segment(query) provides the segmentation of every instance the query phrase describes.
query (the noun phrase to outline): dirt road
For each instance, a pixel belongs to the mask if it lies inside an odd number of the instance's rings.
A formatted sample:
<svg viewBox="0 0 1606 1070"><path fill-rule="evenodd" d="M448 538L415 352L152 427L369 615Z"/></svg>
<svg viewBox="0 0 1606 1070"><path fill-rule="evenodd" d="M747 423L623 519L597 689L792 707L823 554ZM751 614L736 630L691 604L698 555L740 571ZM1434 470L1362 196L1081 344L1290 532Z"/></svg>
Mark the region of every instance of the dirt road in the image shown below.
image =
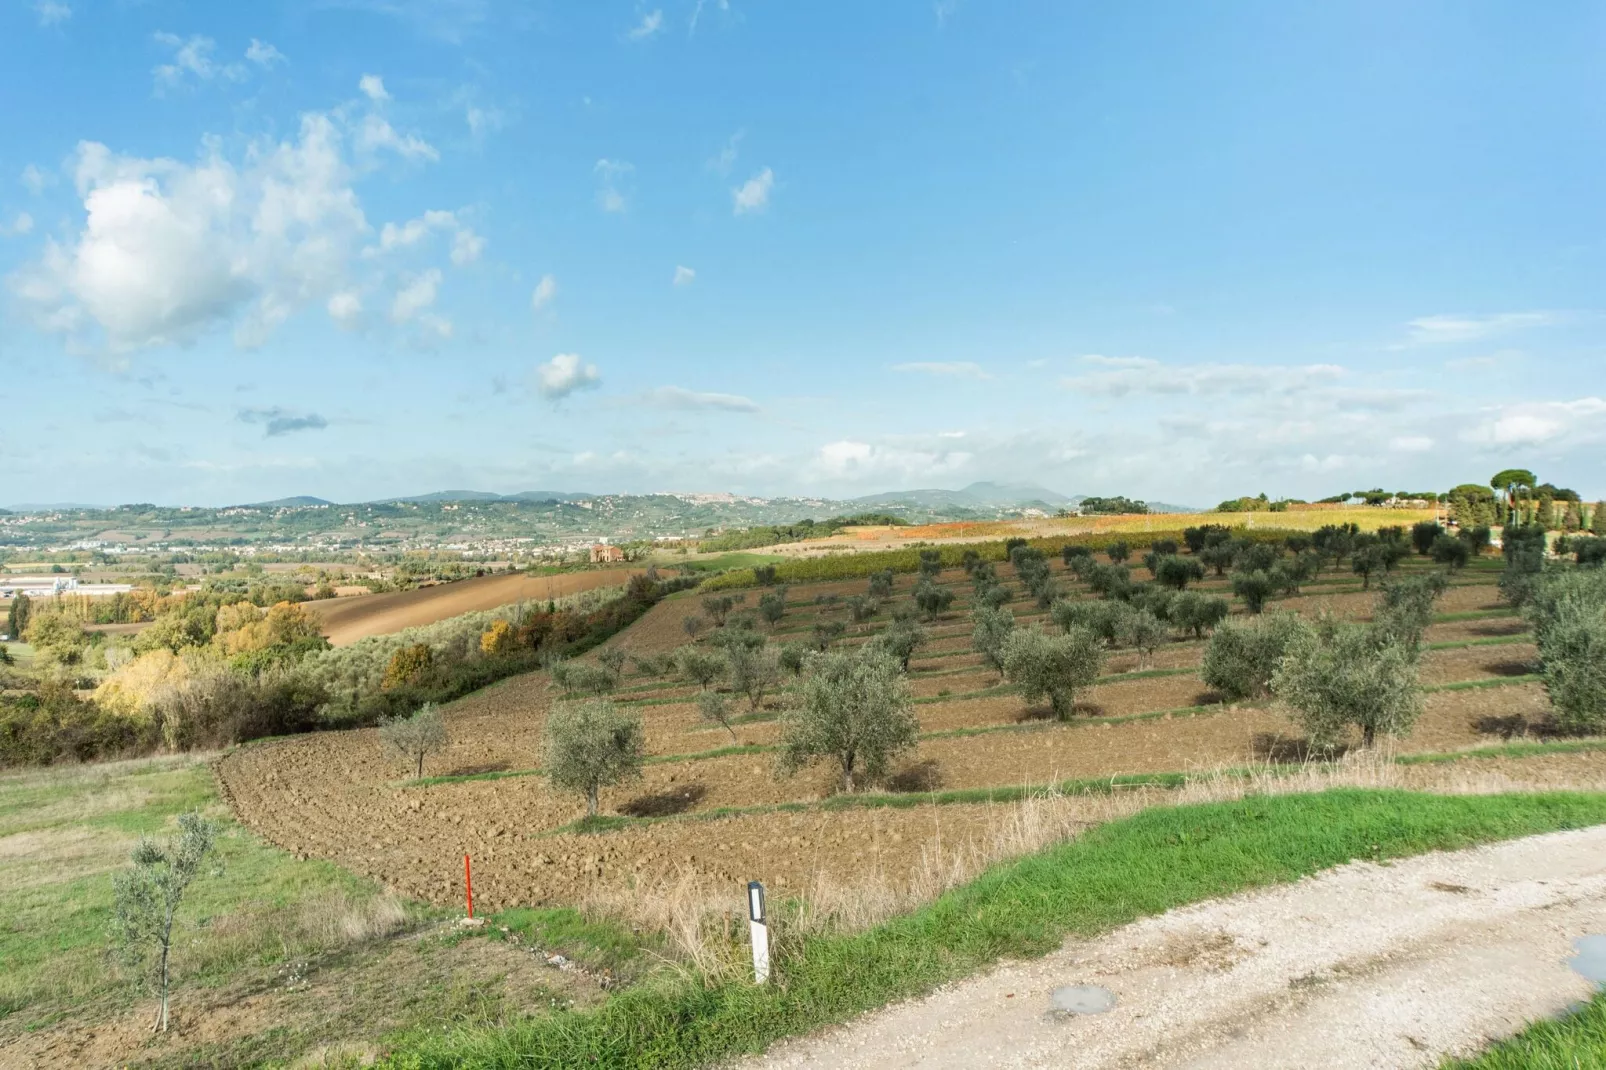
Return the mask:
<svg viewBox="0 0 1606 1070"><path fill-rule="evenodd" d="M1536 1018L1556 1015L1589 995L1594 986L1568 966L1574 939L1606 932L1606 826L1388 864L1355 863L1293 885L1206 903L1138 922L1095 941L1072 943L1038 961L1008 964L986 975L861 1019L844 1028L777 1046L766 1057L740 1064L748 1068L1056 1067L1323 1068L1434 1067L1445 1054L1468 1055ZM1115 993L1115 1007L1103 1014L1057 1016L1050 1011L1056 987L1098 985Z"/></svg>

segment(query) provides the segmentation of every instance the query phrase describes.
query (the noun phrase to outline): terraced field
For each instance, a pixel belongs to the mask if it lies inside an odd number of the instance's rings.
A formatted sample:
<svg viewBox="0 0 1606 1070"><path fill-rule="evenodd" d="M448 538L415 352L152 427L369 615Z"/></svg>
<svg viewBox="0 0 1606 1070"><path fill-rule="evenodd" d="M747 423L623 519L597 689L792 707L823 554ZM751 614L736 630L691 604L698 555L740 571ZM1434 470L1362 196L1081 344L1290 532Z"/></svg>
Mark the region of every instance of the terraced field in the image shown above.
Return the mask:
<svg viewBox="0 0 1606 1070"><path fill-rule="evenodd" d="M641 708L651 757L640 780L603 793L602 812L617 817L605 831L581 833L569 827L584 812L581 799L552 791L537 771L544 717L558 695L545 672L511 678L448 707L450 746L430 760L426 780L413 782L370 730L321 734L242 747L219 762L218 779L237 814L267 839L300 855L327 858L414 896L446 905L461 899L462 854L473 855L476 899L487 907L566 903L679 881L734 887L754 877L783 892L868 881L905 886L966 843L982 843L1019 819L1018 789L1068 781L1216 770L1298 759L1304 741L1286 715L1268 703L1229 705L1208 690L1197 673L1203 642L1173 639L1141 673L1133 652L1116 650L1068 723L1026 704L970 649L969 580L956 569L939 577L957 596L909 666L923 735L918 748L872 797L842 798L823 769L779 779L771 753L787 694L775 695L735 724L736 738L698 718L695 686L631 671L615 698ZM1518 617L1497 598L1497 564L1482 561L1457 576L1429 633L1420 672L1429 691L1426 714L1397 750L1403 755L1456 751L1542 733L1549 705L1530 668L1535 652ZM1405 765L1402 776L1422 787L1478 776L1500 785L1606 782L1606 753L1586 750L1537 758L1492 757ZM803 641L819 618L848 620L842 598L866 588L857 580L792 588L774 641ZM695 592L668 598L611 643L638 653L663 653L687 641L681 621L699 608ZM1352 576L1331 571L1280 605L1307 614L1367 615L1374 599ZM858 643L886 624L890 602L874 620L849 627L842 643ZM1021 599L1011 605L1020 625L1044 620L1036 605ZM1093 597L1055 562L1062 590ZM914 578L899 576L894 597L907 600ZM1225 582L1211 577L1202 589L1219 592ZM999 575L1020 594L1007 565Z"/></svg>

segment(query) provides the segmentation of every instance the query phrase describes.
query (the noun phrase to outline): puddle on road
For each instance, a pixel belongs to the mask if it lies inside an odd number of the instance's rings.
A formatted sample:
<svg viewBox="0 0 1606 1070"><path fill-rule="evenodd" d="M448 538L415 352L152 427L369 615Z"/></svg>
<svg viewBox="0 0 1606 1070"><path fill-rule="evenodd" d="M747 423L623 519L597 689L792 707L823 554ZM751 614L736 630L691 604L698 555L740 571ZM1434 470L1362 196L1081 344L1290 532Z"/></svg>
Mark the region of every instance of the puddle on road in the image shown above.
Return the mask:
<svg viewBox="0 0 1606 1070"><path fill-rule="evenodd" d="M1115 995L1108 988L1092 985L1073 985L1055 988L1051 995L1051 1013L1056 1016L1066 1016L1096 1014L1107 1012L1115 1006Z"/></svg>
<svg viewBox="0 0 1606 1070"><path fill-rule="evenodd" d="M1592 934L1578 938L1573 943L1576 954L1568 960L1572 969L1585 978L1598 983L1606 983L1606 935L1596 935Z"/></svg>

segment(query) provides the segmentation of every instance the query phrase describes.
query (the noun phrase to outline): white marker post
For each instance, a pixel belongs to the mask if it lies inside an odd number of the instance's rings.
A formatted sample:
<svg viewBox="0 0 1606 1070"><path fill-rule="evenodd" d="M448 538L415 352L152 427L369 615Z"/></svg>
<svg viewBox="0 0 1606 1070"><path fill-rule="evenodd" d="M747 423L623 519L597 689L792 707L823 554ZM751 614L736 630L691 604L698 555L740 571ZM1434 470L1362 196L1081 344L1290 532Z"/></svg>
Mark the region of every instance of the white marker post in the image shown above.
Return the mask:
<svg viewBox="0 0 1606 1070"><path fill-rule="evenodd" d="M755 981L758 984L766 984L769 975L770 967L764 891L761 882L751 881L748 886L750 913L750 924Z"/></svg>

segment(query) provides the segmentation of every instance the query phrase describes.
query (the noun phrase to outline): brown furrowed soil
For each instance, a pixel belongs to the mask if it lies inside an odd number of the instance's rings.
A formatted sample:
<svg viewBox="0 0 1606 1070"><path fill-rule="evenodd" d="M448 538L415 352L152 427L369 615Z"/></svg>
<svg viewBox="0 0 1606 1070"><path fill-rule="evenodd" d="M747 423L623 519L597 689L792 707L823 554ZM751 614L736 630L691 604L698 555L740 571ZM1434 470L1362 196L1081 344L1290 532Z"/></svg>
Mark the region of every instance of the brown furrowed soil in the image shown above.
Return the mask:
<svg viewBox="0 0 1606 1070"><path fill-rule="evenodd" d="M554 792L539 773L542 727L556 694L545 672L505 680L446 707L451 745L430 758L425 773L446 781L414 783L369 730L323 734L242 747L218 762L218 776L236 812L266 838L299 854L328 858L410 894L446 905L460 898L462 854L474 857L476 897L490 907L584 902L588 896L681 881L737 885L751 878L798 892L818 880L852 882L873 868L877 881L908 885L930 864L935 843L985 842L1016 817L1014 804L949 799L941 806L919 793L1032 786L1125 774L1214 771L1304 759L1306 746L1297 725L1271 702L1223 705L1196 673L1205 643L1184 637L1161 646L1145 674L1129 649L1110 652L1100 682L1080 695L1076 714L1067 724L1024 702L973 652L966 609L971 586L957 570L939 578L957 594L951 610L926 625L932 639L911 661L911 684L923 738L881 788L913 805L838 806L834 776L822 766L785 778L776 776L773 748L788 699L784 686L754 711L745 697L731 695L735 734L698 717L695 686L628 670L615 699L641 712L651 757L639 779L602 792L601 811L616 823L602 832L578 832L568 827L585 812L578 796ZM1536 652L1497 595L1494 572L1467 570L1439 602L1440 614L1501 614L1432 625L1427 643L1481 643L1424 652L1425 713L1411 734L1394 745L1400 753L1456 750L1542 734L1549 710L1542 686L1514 678L1531 671ZM864 580L792 587L786 615L772 634L774 642L810 642L816 619L848 620L842 598L865 590ZM688 642L683 620L702 611L694 592L668 598L609 644L642 654L668 652ZM1376 598L1347 575L1331 572L1276 608L1365 618ZM1479 762L1496 778L1530 771L1585 781L1606 776L1606 752L1591 753ZM889 605L866 625L848 624L848 644L886 627ZM1449 775L1439 766L1411 766L1405 776L1440 784ZM1037 607L1019 598L1012 606L1020 624L1047 620ZM1056 576L1068 596L1088 595L1055 561ZM733 617L752 612L761 591L749 591ZM898 576L895 598L906 599L915 578ZM1006 565L1000 578L1019 588Z"/></svg>
<svg viewBox="0 0 1606 1070"><path fill-rule="evenodd" d="M598 588L619 586L641 570L620 568L549 575L514 573L478 577L405 591L329 599L305 603L305 607L319 618L332 645L343 646L365 637L392 633L411 627L430 624L465 613L492 609L522 601L550 601Z"/></svg>

